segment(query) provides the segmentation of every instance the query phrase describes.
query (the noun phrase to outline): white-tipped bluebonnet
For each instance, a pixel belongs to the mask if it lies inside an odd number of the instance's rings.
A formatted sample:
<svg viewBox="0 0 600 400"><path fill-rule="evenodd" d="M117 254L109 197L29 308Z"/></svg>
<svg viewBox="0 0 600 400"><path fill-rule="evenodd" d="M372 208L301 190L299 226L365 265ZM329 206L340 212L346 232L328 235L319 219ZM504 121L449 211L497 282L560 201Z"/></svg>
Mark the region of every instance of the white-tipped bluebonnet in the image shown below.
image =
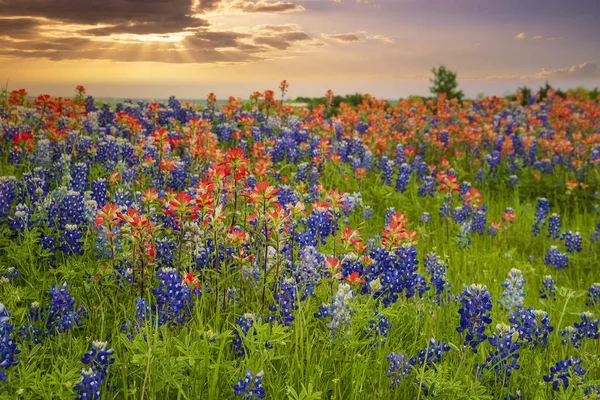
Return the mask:
<svg viewBox="0 0 600 400"><path fill-rule="evenodd" d="M429 212L423 212L420 219L420 222L426 224L430 222L432 218Z"/></svg>
<svg viewBox="0 0 600 400"><path fill-rule="evenodd" d="M540 298L545 299L556 300L556 284L552 276L550 275L546 275L543 280L542 283L542 288L539 292L540 294Z"/></svg>
<svg viewBox="0 0 600 400"><path fill-rule="evenodd" d="M473 284L464 288L460 296L460 300L463 305L459 310L460 318L460 325L457 329L458 333L466 332L464 344L465 346L469 345L476 354L479 344L487 339L485 332L486 326L492 322L490 315L492 307L492 299L485 285Z"/></svg>
<svg viewBox="0 0 600 400"><path fill-rule="evenodd" d="M295 317L292 314L294 310L299 309L296 304L297 298L295 280L292 278L285 278L281 283L277 292L273 295L276 304L270 307L270 310L277 314L269 316L264 320L268 322L276 320L283 325L290 326Z"/></svg>
<svg viewBox="0 0 600 400"><path fill-rule="evenodd" d="M48 313L46 319L46 328L49 334L62 333L68 331L74 327L82 326L79 313L83 311L83 307L75 311L75 298L71 296L67 288L67 283L65 280L60 288L56 285L47 293L52 297L48 309Z"/></svg>
<svg viewBox="0 0 600 400"><path fill-rule="evenodd" d="M593 283L588 290L586 305L589 306L594 306L598 304L600 304L600 283Z"/></svg>
<svg viewBox="0 0 600 400"><path fill-rule="evenodd" d="M114 349L108 349L106 342L93 341L92 346L92 350L84 355L82 362L90 367L82 370L82 379L76 384L74 388L78 393L77 400L92 399L97 399L101 398L103 388L110 389L110 384L109 380L111 375L108 371L108 366L114 363L114 359L112 356L114 353Z"/></svg>
<svg viewBox="0 0 600 400"><path fill-rule="evenodd" d="M519 336L519 332L512 327L505 324L498 324L496 328L496 333L488 339L490 344L495 350L489 352L489 356L478 371L489 370L494 372L496 381L502 382L507 387L512 371L521 368L517 362L520 356L518 352L521 346L518 342Z"/></svg>
<svg viewBox="0 0 600 400"><path fill-rule="evenodd" d="M447 345L446 341L436 341L432 336L429 340L429 343L427 347L419 351L416 356L410 359L410 364L414 366L421 366L425 364L428 366L430 366L439 362L444 354L448 352L451 348Z"/></svg>
<svg viewBox="0 0 600 400"><path fill-rule="evenodd" d="M568 262L569 260L567 254L563 253L559 251L557 246L551 246L551 247L546 254L544 259L544 263L553 267L556 269L564 269L568 267Z"/></svg>
<svg viewBox="0 0 600 400"><path fill-rule="evenodd" d="M293 273L302 302L309 296L315 297L314 288L319 282L322 275L322 271L325 260L325 257L316 250L315 247L307 246L299 251L298 258Z"/></svg>
<svg viewBox="0 0 600 400"><path fill-rule="evenodd" d="M12 324L9 323L10 319L10 313L2 303L0 303L0 381L5 381L8 377L6 371L11 367L17 365L20 361L15 357L21 352L17 348L11 337L14 330Z"/></svg>
<svg viewBox="0 0 600 400"><path fill-rule="evenodd" d="M242 396L246 400L254 400L264 398L266 395L265 389L262 386L262 380L264 375L264 371L260 371L255 376L251 370L247 370L246 374L244 378L238 378L237 384L233 387L235 396Z"/></svg>
<svg viewBox="0 0 600 400"><path fill-rule="evenodd" d="M529 309L522 308L511 315L509 320L519 334L519 340L530 344L531 349L534 349L539 346L545 347L548 343L549 334L554 331L554 327L549 324L550 322L548 314L544 311L540 310L534 310L530 307Z"/></svg>
<svg viewBox="0 0 600 400"><path fill-rule="evenodd" d="M331 298L334 303L327 304L323 303L319 308L319 312L314 314L316 318L330 317L331 321L326 326L332 330L331 336L335 336L345 325L349 325L351 320L351 315L357 311L351 307L351 302L354 297L351 286L345 282L339 283L337 294Z"/></svg>
<svg viewBox="0 0 600 400"><path fill-rule="evenodd" d="M549 217L548 222L548 233L547 237L555 240L560 238L561 224L561 216L558 214L554 213Z"/></svg>
<svg viewBox="0 0 600 400"><path fill-rule="evenodd" d="M545 198L538 198L537 206L536 211L533 228L532 227L532 232L534 236L539 234L546 222L546 218L549 211L550 205L549 201Z"/></svg>
<svg viewBox="0 0 600 400"><path fill-rule="evenodd" d="M568 231L562 234L561 239L565 241L565 246L568 253L582 252L582 238L579 232Z"/></svg>
<svg viewBox="0 0 600 400"><path fill-rule="evenodd" d="M486 216L487 210L487 205L483 205L478 208L473 212L471 224L471 232L475 232L481 234L479 235L484 235L487 222Z"/></svg>
<svg viewBox="0 0 600 400"><path fill-rule="evenodd" d="M79 229L77 225L67 224L64 231L62 233L60 239L60 244L59 249L63 251L66 257L69 257L75 254L83 255L83 246L84 242L80 240L83 236Z"/></svg>
<svg viewBox="0 0 600 400"><path fill-rule="evenodd" d="M519 179L517 175L511 175L509 178L509 184L514 187L515 186L517 186L519 182Z"/></svg>
<svg viewBox="0 0 600 400"><path fill-rule="evenodd" d="M408 358L404 354L400 353L396 353L392 352L387 358L389 363L388 376L390 379L390 388L399 387L401 386L402 381L406 379L410 375L412 371L412 367Z"/></svg>
<svg viewBox="0 0 600 400"><path fill-rule="evenodd" d="M506 289L501 295L502 298L498 301L509 313L513 313L513 312L523 308L525 294L524 285L527 281L523 277L522 273L519 269L512 268L509 272L507 279L500 285Z"/></svg>
<svg viewBox="0 0 600 400"><path fill-rule="evenodd" d="M184 283L181 276L175 268L162 268L156 275L160 282L158 287L151 291L156 297L156 305L154 310L158 313L158 324L159 326L169 322L175 322L180 323L184 322L185 318L190 316L190 311L193 305L190 295L190 287Z"/></svg>
<svg viewBox="0 0 600 400"><path fill-rule="evenodd" d="M588 311L580 313L581 322L577 323L577 322L573 324L577 330L578 336L582 339L586 338L593 339L599 339L599 327L600 319L594 318L594 314Z"/></svg>
<svg viewBox="0 0 600 400"><path fill-rule="evenodd" d="M371 219L373 214L373 210L371 206L364 206L363 212L362 212L361 216L364 220L368 220L367 221Z"/></svg>
<svg viewBox="0 0 600 400"><path fill-rule="evenodd" d="M581 378L586 372L581 366L581 359L577 358L570 358L568 359L559 361L554 365L550 367L550 374L546 376L543 376L544 381L552 383L552 390L568 389L570 384L579 385L583 383L583 378Z"/></svg>
<svg viewBox="0 0 600 400"><path fill-rule="evenodd" d="M399 193L403 193L406 191L412 172L411 166L406 163L404 163L399 166L399 174L396 181L396 185L395 190L401 192Z"/></svg>
<svg viewBox="0 0 600 400"><path fill-rule="evenodd" d="M471 233L471 222L469 221L465 221L467 222L462 223L459 229L457 236L457 246L462 249L468 248L470 246L471 242L470 231Z"/></svg>
<svg viewBox="0 0 600 400"><path fill-rule="evenodd" d="M424 177L420 185L418 186L417 195L421 197L427 197L425 196L434 197L435 195L435 183L434 178L428 175Z"/></svg>

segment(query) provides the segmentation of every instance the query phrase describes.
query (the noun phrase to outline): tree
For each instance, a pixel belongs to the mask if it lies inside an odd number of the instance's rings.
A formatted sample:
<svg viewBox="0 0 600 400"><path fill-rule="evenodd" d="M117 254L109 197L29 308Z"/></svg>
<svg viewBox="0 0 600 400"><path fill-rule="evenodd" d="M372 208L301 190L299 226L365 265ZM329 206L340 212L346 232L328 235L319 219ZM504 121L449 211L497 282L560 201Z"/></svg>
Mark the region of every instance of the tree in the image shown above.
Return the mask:
<svg viewBox="0 0 600 400"><path fill-rule="evenodd" d="M464 95L462 91L458 90L457 73L449 70L442 64L440 67L431 69L434 76L430 81L433 85L430 89L432 93L436 95L445 94L448 99L452 99L455 98L461 101Z"/></svg>

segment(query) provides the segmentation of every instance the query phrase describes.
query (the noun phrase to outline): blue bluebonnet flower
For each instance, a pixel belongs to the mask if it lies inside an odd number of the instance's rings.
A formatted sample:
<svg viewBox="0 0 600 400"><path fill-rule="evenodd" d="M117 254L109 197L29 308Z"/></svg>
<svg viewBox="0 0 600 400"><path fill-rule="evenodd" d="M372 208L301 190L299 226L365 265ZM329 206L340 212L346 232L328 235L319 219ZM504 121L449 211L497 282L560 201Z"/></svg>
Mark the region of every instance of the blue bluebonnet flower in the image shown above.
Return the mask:
<svg viewBox="0 0 600 400"><path fill-rule="evenodd" d="M65 280L60 288L56 285L47 293L52 297L48 309L48 314L46 320L46 329L50 334L61 333L68 331L74 327L78 327L82 326L79 314L83 312L83 307L75 311L75 298L71 296L67 289L67 283Z"/></svg>
<svg viewBox="0 0 600 400"><path fill-rule="evenodd" d="M453 217L454 222L458 224L463 224L467 219L469 215L469 209L466 207L458 206L460 207L455 207L452 215Z"/></svg>
<svg viewBox="0 0 600 400"><path fill-rule="evenodd" d="M249 331L253 328L255 318L257 317L251 313L247 313L240 317L235 320L237 327L231 332L235 335L232 344L232 349L238 357L242 357L246 354L246 350L243 344L243 339L248 336ZM256 331L254 328L253 334L256 335Z"/></svg>
<svg viewBox="0 0 600 400"><path fill-rule="evenodd" d="M65 227L65 231L61 234L60 240L60 244L59 249L64 252L65 256L69 257L75 254L84 255L83 246L84 242L80 240L83 236L76 225L67 224Z"/></svg>
<svg viewBox="0 0 600 400"><path fill-rule="evenodd" d="M417 195L421 197L427 197L425 196L434 197L435 193L435 183L433 177L432 177L428 175L423 178L422 183L418 187Z"/></svg>
<svg viewBox="0 0 600 400"><path fill-rule="evenodd" d="M517 362L520 356L518 352L521 346L518 342L519 336L519 332L512 327L505 324L498 324L494 336L488 339L494 350L489 352L489 356L479 370L487 370L494 371L496 380L503 382L504 386L507 386L513 369L519 369L520 365Z"/></svg>
<svg viewBox="0 0 600 400"><path fill-rule="evenodd" d="M0 277L0 283L5 282L11 283L15 277L19 276L20 274L18 270L14 267L8 267L6 271L2 277Z"/></svg>
<svg viewBox="0 0 600 400"><path fill-rule="evenodd" d="M390 388L393 388L395 386L400 387L403 380L404 380L410 375L412 371L412 367L408 358L404 354L400 353L396 353L392 352L387 358L389 365L389 369L388 376L390 379Z"/></svg>
<svg viewBox="0 0 600 400"><path fill-rule="evenodd" d="M471 223L472 222L469 221L462 223L460 227L457 236L457 246L462 249L464 249L470 246L471 242L470 232L471 230Z"/></svg>
<svg viewBox="0 0 600 400"><path fill-rule="evenodd" d="M448 265L443 262L439 261L437 254L433 252L426 255L424 263L425 265L425 270L430 276L430 282L435 291L436 301L439 304L445 304L449 299L451 294L450 291L451 284L447 280L447 273Z"/></svg>
<svg viewBox="0 0 600 400"><path fill-rule="evenodd" d="M552 382L552 386L553 390L560 390L561 386L566 391L571 383L578 385L583 384L583 378L581 378L586 372L581 366L581 359L572 357L568 359L559 361L553 366L551 366L549 375L543 377L544 381L548 382Z"/></svg>
<svg viewBox="0 0 600 400"><path fill-rule="evenodd" d="M548 233L547 237L553 239L559 239L560 235L561 225L561 216L558 214L554 213L549 217L548 222Z"/></svg>
<svg viewBox="0 0 600 400"><path fill-rule="evenodd" d="M298 255L298 259L295 265L295 270L293 271L293 275L296 281L302 302L309 296L315 297L314 288L318 284L322 274L322 269L326 258L321 254L312 246L307 246L299 251Z"/></svg>
<svg viewBox="0 0 600 400"><path fill-rule="evenodd" d="M429 340L429 343L427 347L419 351L416 356L410 359L410 364L414 366L421 366L424 364L430 366L439 362L444 354L448 352L451 348L447 345L446 341L436 341L432 336Z"/></svg>
<svg viewBox="0 0 600 400"><path fill-rule="evenodd" d="M393 168L395 164L393 160L388 159L385 155L380 158L380 162L379 166L382 171L382 179L384 184L390 186L391 186L394 172Z"/></svg>
<svg viewBox="0 0 600 400"><path fill-rule="evenodd" d="M545 299L557 300L556 299L556 291L555 282L552 276L550 275L546 275L543 280L542 283L542 288L539 292L540 294L540 298Z"/></svg>
<svg viewBox="0 0 600 400"><path fill-rule="evenodd" d="M176 269L172 268L162 268L155 276L160 280L159 286L152 291L156 298L156 304L155 309L158 314L158 325L160 326L166 323L171 322L183 323L186 317L190 317L190 309L194 306L190 296L190 287L183 282L182 278Z"/></svg>
<svg viewBox="0 0 600 400"><path fill-rule="evenodd" d="M529 309L522 308L513 313L510 317L509 320L515 329L519 334L519 340L530 343L531 349L534 349L539 346L547 346L549 334L554 331L554 327L548 324L550 323L548 313L541 310L534 310L530 307Z"/></svg>
<svg viewBox="0 0 600 400"><path fill-rule="evenodd" d="M41 320L41 308L39 302L32 302L29 307L29 313L26 320L23 325L19 329L18 334L24 342L29 341L34 344L42 343L39 338L42 334L42 333L35 324Z"/></svg>
<svg viewBox="0 0 600 400"><path fill-rule="evenodd" d="M430 222L431 220L431 216L429 212L423 212L420 219L420 222L426 224Z"/></svg>
<svg viewBox="0 0 600 400"><path fill-rule="evenodd" d="M527 281L523 277L522 273L519 269L512 268L509 272L507 279L500 285L506 289L501 295L502 298L498 302L510 313L512 313L523 308L525 294L524 285Z"/></svg>
<svg viewBox="0 0 600 400"><path fill-rule="evenodd" d="M386 208L384 220L385 226L388 226L390 224L392 217L396 214L396 210L392 207Z"/></svg>
<svg viewBox="0 0 600 400"><path fill-rule="evenodd" d="M71 189L78 192L83 192L87 190L89 185L88 180L89 170L89 166L85 163L80 162L74 165L73 171L71 175Z"/></svg>
<svg viewBox="0 0 600 400"><path fill-rule="evenodd" d="M546 254L544 259L544 263L553 267L557 269L564 269L568 267L568 262L569 260L567 254L563 253L559 251L557 246L551 246L551 247Z"/></svg>
<svg viewBox="0 0 600 400"><path fill-rule="evenodd" d="M375 260L375 264L373 268L376 275L380 275L380 281L382 288L377 295L386 307L397 301L401 293L405 291L405 297L410 298L417 294L421 297L424 292L429 289L425 284L426 282L422 276L416 272L418 264L416 248L410 244L406 243L394 252L389 252L383 248L374 249L371 253L371 257Z"/></svg>
<svg viewBox="0 0 600 400"><path fill-rule="evenodd" d="M281 283L279 287L278 292L274 294L274 297L276 304L270 307L271 311L275 312L278 311L278 315L274 315L266 318L265 321L269 322L273 320L277 320L283 325L290 326L295 317L292 314L294 310L298 309L296 302L297 298L295 280L292 278L286 278Z"/></svg>
<svg viewBox="0 0 600 400"><path fill-rule="evenodd" d="M571 344L576 348L577 348L581 347L581 343L578 343L580 339L576 328L572 326L567 326L558 334L564 338L561 343L564 345L567 344Z"/></svg>
<svg viewBox="0 0 600 400"><path fill-rule="evenodd" d="M13 216L9 216L7 222L9 229L13 232L14 236L24 233L24 231L30 229L33 223L31 219L33 212L26 204L19 203L16 207Z"/></svg>
<svg viewBox="0 0 600 400"><path fill-rule="evenodd" d="M509 184L514 187L514 186L518 185L519 181L519 180L518 176L514 175L511 175L509 178Z"/></svg>
<svg viewBox="0 0 600 400"><path fill-rule="evenodd" d="M568 231L562 234L561 239L565 241L565 246L568 253L582 252L582 238L579 232Z"/></svg>
<svg viewBox="0 0 600 400"><path fill-rule="evenodd" d="M134 301L136 307L134 324L131 320L127 320L127 322L121 326L121 329L125 331L128 338L131 340L135 334L138 334L141 330L143 326L145 321L150 319L151 315L149 306L145 298L139 298Z"/></svg>
<svg viewBox="0 0 600 400"><path fill-rule="evenodd" d="M262 386L262 381L264 374L263 370L255 375L253 373L251 370L247 370L246 374L244 378L238 378L238 383L233 387L235 396L243 396L245 400L254 400L264 398L266 395L265 389Z"/></svg>
<svg viewBox="0 0 600 400"><path fill-rule="evenodd" d="M491 323L490 312L492 308L491 296L488 291L486 286L475 284L465 287L461 293L460 297L463 307L459 309L460 319L460 325L456 331L460 333L466 331L464 346L470 345L475 354L477 351L477 345L487 339L485 332L486 326Z"/></svg>
<svg viewBox="0 0 600 400"><path fill-rule="evenodd" d="M590 239L591 243L597 243L600 239L600 223L598 223L596 227L596 228L591 235ZM1 217L1 213L0 215Z"/></svg>
<svg viewBox="0 0 600 400"><path fill-rule="evenodd" d="M17 196L17 182L15 176L0 176L0 220L8 215Z"/></svg>
<svg viewBox="0 0 600 400"><path fill-rule="evenodd" d="M64 228L67 224L82 225L86 223L85 210L85 203L83 194L73 191L67 191L64 197L59 202L59 213L58 217L59 221L59 227Z"/></svg>
<svg viewBox="0 0 600 400"><path fill-rule="evenodd" d="M88 369L83 369L81 373L82 377L81 381L76 384L74 388L78 393L77 400L92 399L97 399L101 398L102 390L104 388L110 389L108 366L114 363L114 359L112 356L114 353L114 349L107 349L107 342L94 341L92 344L92 350L84 355L82 361L85 365L89 365Z"/></svg>
<svg viewBox="0 0 600 400"><path fill-rule="evenodd" d="M594 306L600 303L600 283L593 283L588 290L588 295L587 293L588 300L586 301L586 305L590 306Z"/></svg>
<svg viewBox="0 0 600 400"><path fill-rule="evenodd" d="M17 365L20 361L15 357L21 352L16 347L16 343L14 343L11 336L14 330L12 325L9 323L10 313L2 303L0 303L0 381L5 381L8 377L6 371L11 367Z"/></svg>
<svg viewBox="0 0 600 400"><path fill-rule="evenodd" d="M326 326L332 330L331 336L335 336L344 325L349 325L351 316L356 310L351 307L351 302L354 297L351 286L344 282L339 284L336 296L332 296L333 303L327 304L323 303L320 307L318 313L315 313L315 317L319 318L326 317L331 317L331 321Z"/></svg>
<svg viewBox="0 0 600 400"><path fill-rule="evenodd" d="M399 193L403 193L406 191L412 172L412 168L406 163L404 163L399 166L399 174L396 181L396 185L395 190L401 192Z"/></svg>
<svg viewBox="0 0 600 400"><path fill-rule="evenodd" d="M373 319L369 320L369 329L365 330L365 336L373 338L374 345L384 344L385 342L384 338L389 336L388 328L389 330L392 326L386 317L378 311L375 312Z"/></svg>
<svg viewBox="0 0 600 400"><path fill-rule="evenodd" d="M599 339L599 327L600 319L594 319L594 314L588 311L580 313L581 322L577 323L578 322L574 323L574 327L576 328L578 336L581 339L587 338L592 339Z"/></svg>
<svg viewBox="0 0 600 400"><path fill-rule="evenodd" d="M108 196L107 194L108 190L108 186L105 178L98 178L91 183L91 198L96 201L98 206L103 207L108 201Z"/></svg>
<svg viewBox="0 0 600 400"><path fill-rule="evenodd" d="M472 216L471 228L471 232L475 232L483 235L485 232L485 228L487 223L486 216L487 210L487 206L483 206L476 209Z"/></svg>
<svg viewBox="0 0 600 400"><path fill-rule="evenodd" d="M549 211L550 205L549 201L545 198L538 198L537 206L534 223L532 230L534 236L539 234L546 222L546 218Z"/></svg>

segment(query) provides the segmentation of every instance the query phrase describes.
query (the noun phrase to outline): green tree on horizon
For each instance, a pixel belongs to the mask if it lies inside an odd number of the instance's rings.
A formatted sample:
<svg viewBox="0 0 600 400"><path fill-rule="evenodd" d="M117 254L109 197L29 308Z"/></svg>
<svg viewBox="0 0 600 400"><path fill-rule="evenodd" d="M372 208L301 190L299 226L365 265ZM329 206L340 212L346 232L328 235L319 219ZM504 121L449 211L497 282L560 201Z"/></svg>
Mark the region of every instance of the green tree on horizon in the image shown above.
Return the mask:
<svg viewBox="0 0 600 400"><path fill-rule="evenodd" d="M432 68L432 72L434 77L430 80L433 86L430 87L431 92L436 95L445 94L448 99L452 99L457 98L460 102L464 96L463 91L458 89L457 73L448 69L443 64L437 68Z"/></svg>

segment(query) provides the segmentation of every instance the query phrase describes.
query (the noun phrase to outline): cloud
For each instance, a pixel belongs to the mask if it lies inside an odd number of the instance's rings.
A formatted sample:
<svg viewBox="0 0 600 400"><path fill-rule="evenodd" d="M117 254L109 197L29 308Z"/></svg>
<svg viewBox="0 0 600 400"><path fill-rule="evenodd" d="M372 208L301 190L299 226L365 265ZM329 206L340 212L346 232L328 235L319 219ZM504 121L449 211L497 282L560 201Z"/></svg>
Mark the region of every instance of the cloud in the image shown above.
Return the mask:
<svg viewBox="0 0 600 400"><path fill-rule="evenodd" d="M344 33L342 34L323 34L322 36L326 38L335 40L337 41L346 43L359 42L361 41L357 34L353 33Z"/></svg>
<svg viewBox="0 0 600 400"><path fill-rule="evenodd" d="M222 5L221 11L236 13L265 13L267 14L278 13L301 12L307 10L302 6L291 2L279 1L255 0L229 0L223 2Z"/></svg>
<svg viewBox="0 0 600 400"><path fill-rule="evenodd" d="M540 35L532 37L532 40L539 40L543 39L543 36Z"/></svg>
<svg viewBox="0 0 600 400"><path fill-rule="evenodd" d="M518 34L514 37L520 40L524 40L526 38L526 34L522 32Z"/></svg>
<svg viewBox="0 0 600 400"><path fill-rule="evenodd" d="M538 73L533 76L539 79L558 79L562 80L567 79L600 79L600 66L592 62L585 62L581 64L563 68L555 69L553 70L544 68Z"/></svg>

